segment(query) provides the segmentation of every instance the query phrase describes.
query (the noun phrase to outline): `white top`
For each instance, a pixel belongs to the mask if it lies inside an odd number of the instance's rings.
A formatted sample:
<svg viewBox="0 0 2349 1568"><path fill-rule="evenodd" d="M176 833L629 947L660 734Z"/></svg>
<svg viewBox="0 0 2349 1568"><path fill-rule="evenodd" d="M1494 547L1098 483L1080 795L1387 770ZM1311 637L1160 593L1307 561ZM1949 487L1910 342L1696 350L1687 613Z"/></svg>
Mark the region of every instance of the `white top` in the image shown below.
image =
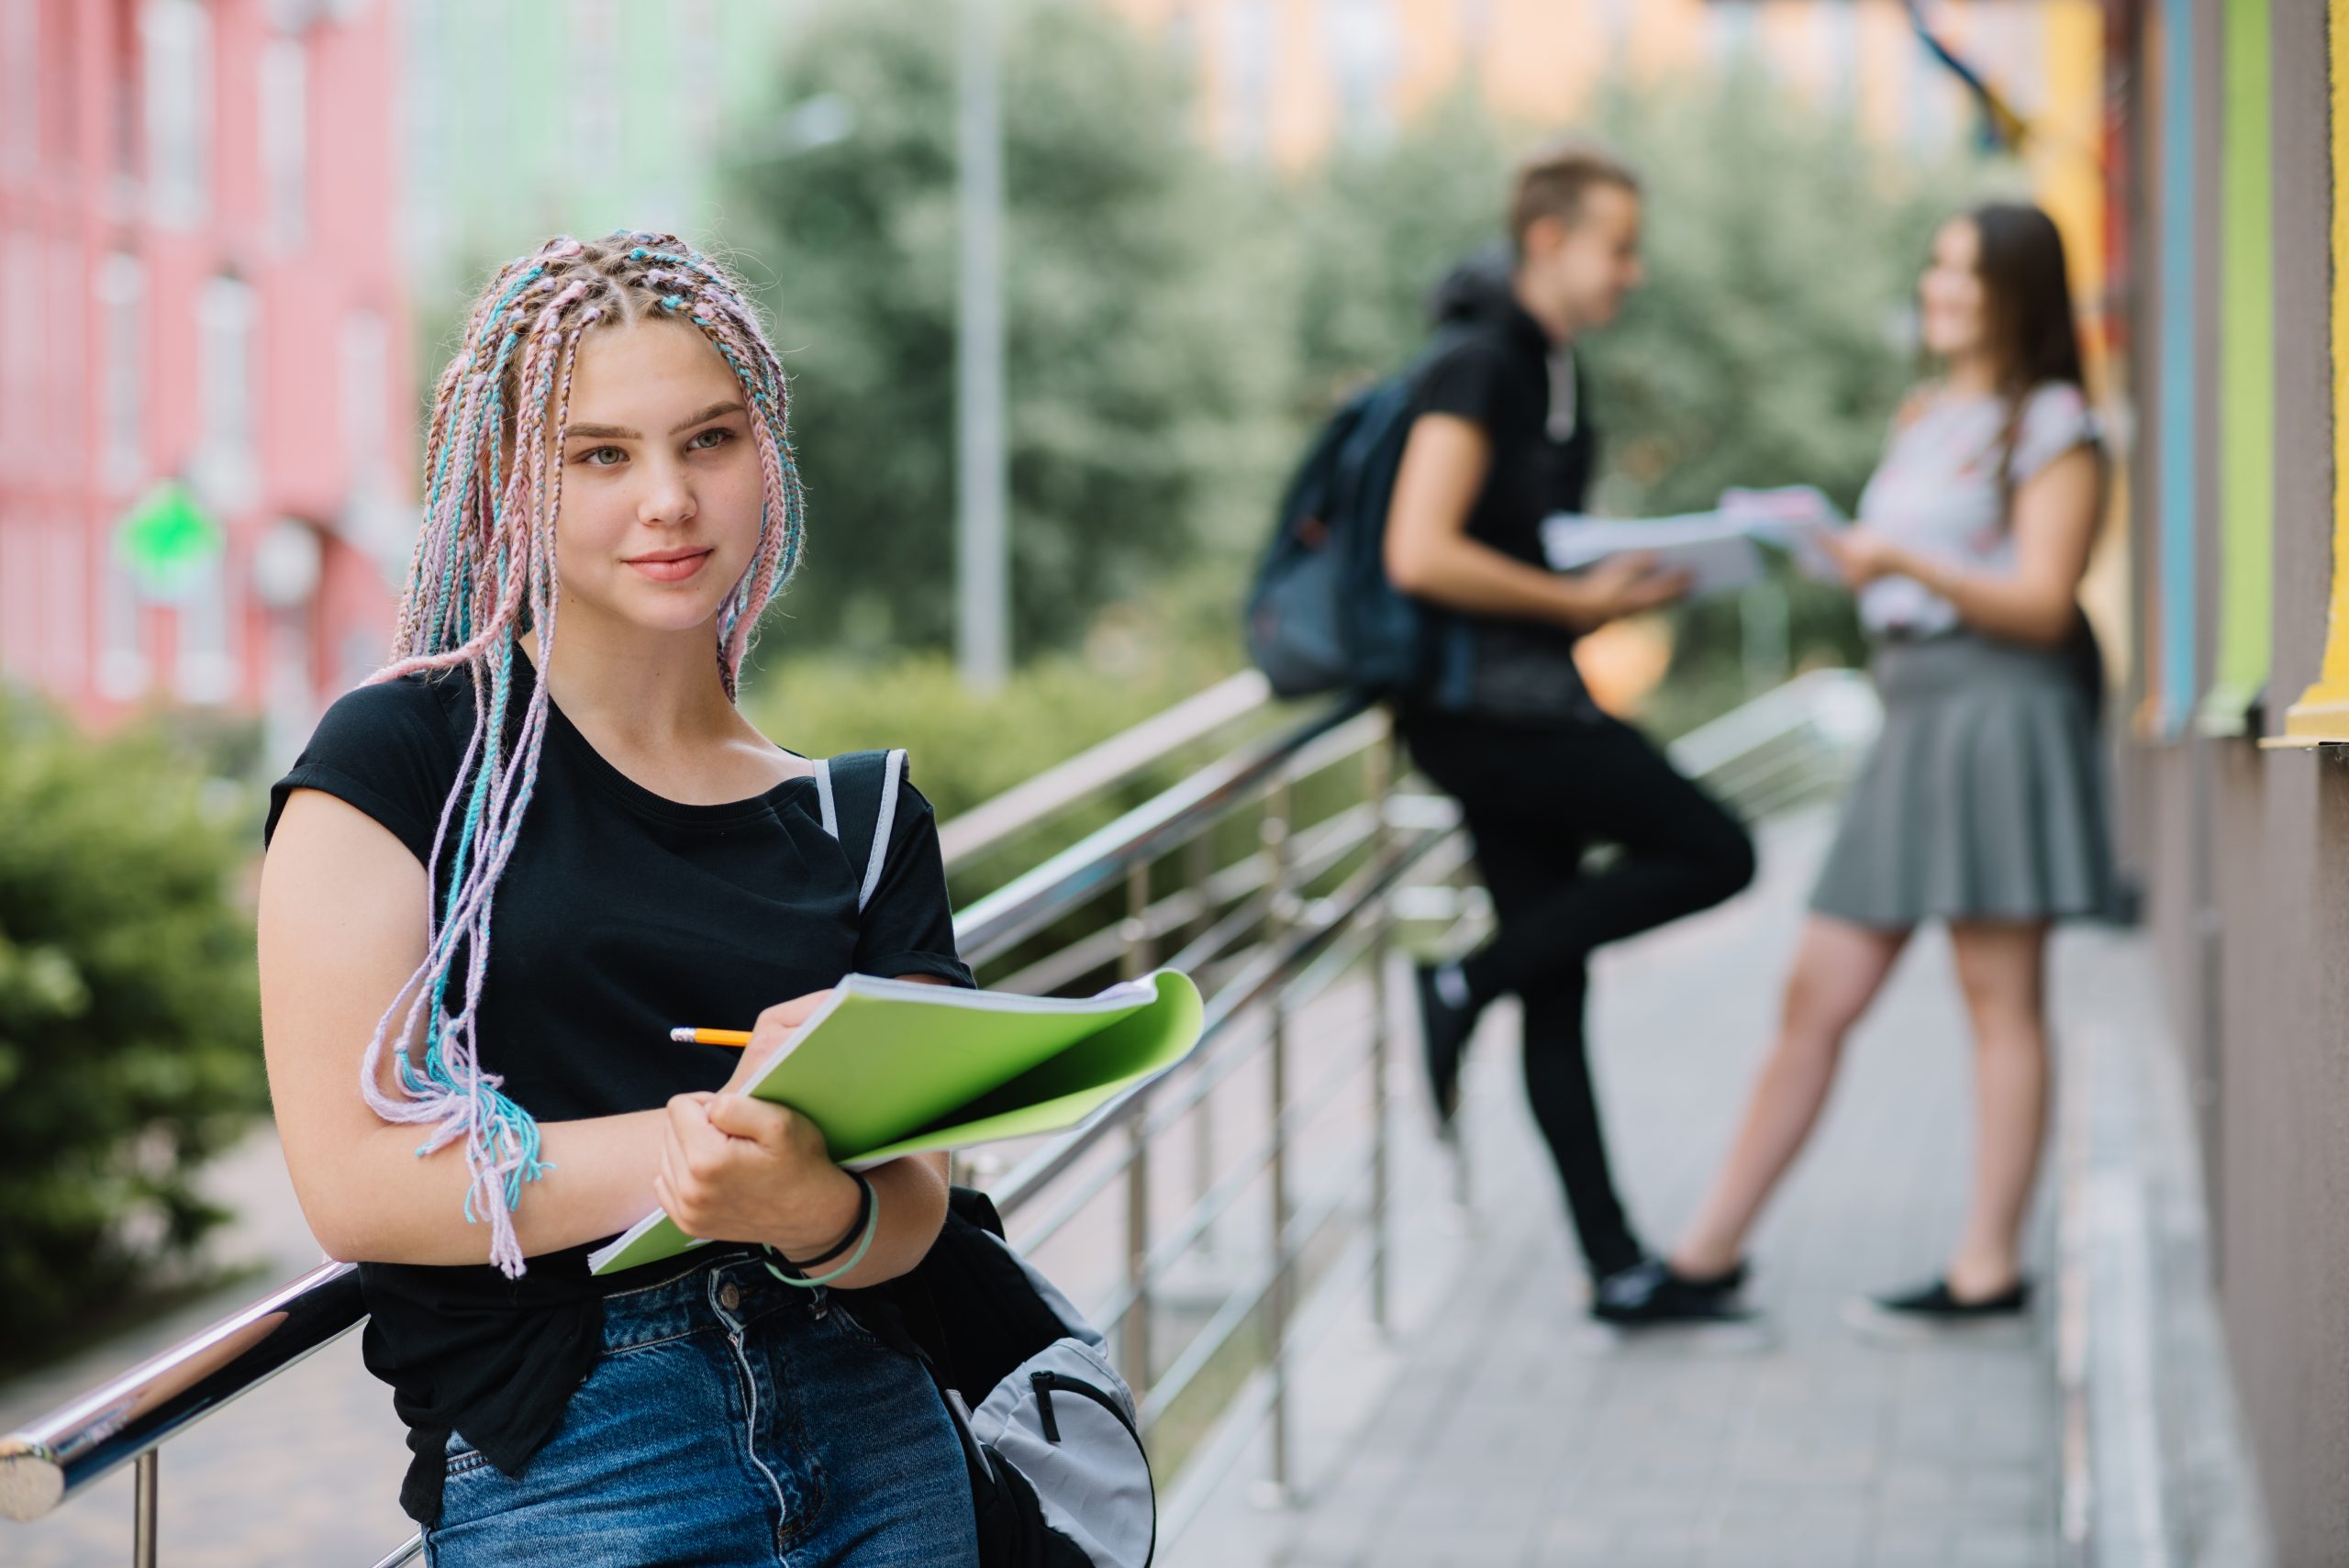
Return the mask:
<svg viewBox="0 0 2349 1568"><path fill-rule="evenodd" d="M2008 406L1998 395L1962 396L1929 388L1912 396L1897 417L1885 455L1860 498L1859 520L1887 538L1930 558L1963 567L2010 571L2015 558L2012 532L2003 510L1994 466ZM2099 441L2097 421L2078 386L2048 382L2029 395L2018 423L2009 471L2013 489L2072 448ZM1955 628L1959 618L1954 606L1910 578L1894 576L1869 583L1858 595L1861 623L1871 634L1932 635Z"/></svg>

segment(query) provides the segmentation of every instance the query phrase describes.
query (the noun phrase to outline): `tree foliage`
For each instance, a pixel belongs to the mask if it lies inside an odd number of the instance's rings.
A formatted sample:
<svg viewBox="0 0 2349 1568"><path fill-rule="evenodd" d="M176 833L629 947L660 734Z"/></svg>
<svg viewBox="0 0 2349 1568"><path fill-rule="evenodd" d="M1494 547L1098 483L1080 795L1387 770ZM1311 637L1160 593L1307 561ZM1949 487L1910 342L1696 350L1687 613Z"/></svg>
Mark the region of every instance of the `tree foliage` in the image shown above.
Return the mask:
<svg viewBox="0 0 2349 1568"><path fill-rule="evenodd" d="M25 704L0 700L0 1344L20 1350L63 1328L94 1302L144 1284L157 1265L177 1259L221 1216L193 1190L191 1170L234 1138L264 1106L250 917L231 900L231 881L249 857L242 819L223 819L216 790L150 732L91 740Z"/></svg>
<svg viewBox="0 0 2349 1568"><path fill-rule="evenodd" d="M1039 0L1013 7L1002 52L1006 215L1003 243L1015 647L1025 652L1072 642L1102 603L1132 593L1191 551L1214 514L1273 451L1254 420L1280 397L1284 345L1256 335L1250 297L1267 286L1220 238L1235 222L1244 188L1190 136L1184 86L1169 62L1126 24L1076 0ZM794 381L793 426L811 509L807 566L786 607L786 641L874 648L947 643L952 634L957 264L954 35L936 6L915 0L858 0L828 7L789 41L782 101L846 110L844 137L740 167L736 236L744 267L759 279Z"/></svg>

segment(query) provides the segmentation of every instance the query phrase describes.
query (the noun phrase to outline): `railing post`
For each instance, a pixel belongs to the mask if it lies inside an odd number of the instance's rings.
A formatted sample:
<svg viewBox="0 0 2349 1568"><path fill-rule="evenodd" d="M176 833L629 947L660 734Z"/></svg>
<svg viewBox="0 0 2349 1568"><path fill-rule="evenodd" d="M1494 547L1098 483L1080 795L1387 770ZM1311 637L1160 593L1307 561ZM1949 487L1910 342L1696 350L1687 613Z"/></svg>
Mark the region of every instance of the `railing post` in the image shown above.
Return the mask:
<svg viewBox="0 0 2349 1568"><path fill-rule="evenodd" d="M139 1454L134 1462L133 1540L133 1568L155 1568L158 1552L158 1500L160 1448L150 1448Z"/></svg>
<svg viewBox="0 0 2349 1568"><path fill-rule="evenodd" d="M1438 1139L1448 1159L1453 1175L1453 1200L1456 1209L1473 1224L1475 1210L1470 1165L1461 1129L1463 1115L1455 1114L1442 1129ZM1463 861L1453 875L1459 901L1451 934L1455 938L1466 917L1459 912L1466 908L1478 892L1474 855Z"/></svg>
<svg viewBox="0 0 2349 1568"><path fill-rule="evenodd" d="M1389 1328L1390 1166L1388 1083L1391 1050L1391 1003L1388 974L1393 922L1391 893L1379 898L1373 912L1369 952L1371 979L1370 1112L1372 1118L1369 1208L1371 1247L1370 1307L1373 1324L1383 1335ZM1391 851L1392 830L1387 819L1387 804L1393 784L1396 741L1390 733L1370 747L1364 755L1364 786L1374 815L1370 845L1372 864L1381 864Z"/></svg>
<svg viewBox="0 0 2349 1568"><path fill-rule="evenodd" d="M1186 942L1206 933L1214 925L1219 913L1208 893L1214 875L1214 845L1211 834L1203 830L1186 846L1183 862L1186 885L1201 897L1200 915L1185 935ZM1205 1201L1215 1182L1214 1094L1202 1095L1192 1109L1192 1201L1195 1207ZM1195 1249L1204 1260L1215 1257L1218 1227L1211 1222L1201 1233Z"/></svg>
<svg viewBox="0 0 2349 1568"><path fill-rule="evenodd" d="M1272 1278L1266 1297L1271 1461L1267 1502L1285 1507L1290 1496L1290 1429L1288 1397L1288 1333L1294 1265L1286 1229L1290 1216L1286 1112L1288 1106L1288 1004L1281 989L1272 993L1267 1049L1271 1128L1268 1175ZM1268 884L1272 891L1266 941L1279 942L1295 919L1291 840L1292 784L1285 774L1270 792L1261 834L1269 863Z"/></svg>
<svg viewBox="0 0 2349 1568"><path fill-rule="evenodd" d="M1147 1265L1151 1237L1149 1151L1144 1116L1138 1111L1127 1120L1129 1146L1126 1173L1126 1271L1130 1297L1120 1329L1122 1370L1136 1397L1141 1398L1151 1385L1152 1293ZM1150 901L1150 869L1147 861L1137 860L1127 872L1127 906L1120 967L1122 977L1133 980L1147 973L1153 961L1147 922Z"/></svg>

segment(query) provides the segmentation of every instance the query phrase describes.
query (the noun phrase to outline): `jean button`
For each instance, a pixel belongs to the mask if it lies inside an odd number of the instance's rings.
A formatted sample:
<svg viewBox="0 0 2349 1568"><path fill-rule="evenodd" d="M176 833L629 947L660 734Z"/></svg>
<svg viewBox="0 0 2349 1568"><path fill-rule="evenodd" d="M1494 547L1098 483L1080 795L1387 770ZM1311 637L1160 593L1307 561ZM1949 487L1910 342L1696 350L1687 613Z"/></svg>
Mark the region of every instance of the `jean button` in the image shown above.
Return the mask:
<svg viewBox="0 0 2349 1568"><path fill-rule="evenodd" d="M719 1304L723 1309L729 1311L737 1309L740 1306L741 1294L738 1285L729 1282L722 1286L718 1295Z"/></svg>

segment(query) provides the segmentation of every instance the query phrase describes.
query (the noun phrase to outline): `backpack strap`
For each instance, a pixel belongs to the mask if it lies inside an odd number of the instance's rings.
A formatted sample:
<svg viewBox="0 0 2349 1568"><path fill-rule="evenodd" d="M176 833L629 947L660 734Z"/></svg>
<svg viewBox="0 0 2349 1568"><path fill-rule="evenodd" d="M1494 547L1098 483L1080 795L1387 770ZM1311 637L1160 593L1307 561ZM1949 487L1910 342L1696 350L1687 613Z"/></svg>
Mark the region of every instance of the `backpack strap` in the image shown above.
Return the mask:
<svg viewBox="0 0 2349 1568"><path fill-rule="evenodd" d="M886 855L907 753L902 750L854 751L815 763L822 828L841 843L852 867L862 866L857 905L861 914L876 890Z"/></svg>

